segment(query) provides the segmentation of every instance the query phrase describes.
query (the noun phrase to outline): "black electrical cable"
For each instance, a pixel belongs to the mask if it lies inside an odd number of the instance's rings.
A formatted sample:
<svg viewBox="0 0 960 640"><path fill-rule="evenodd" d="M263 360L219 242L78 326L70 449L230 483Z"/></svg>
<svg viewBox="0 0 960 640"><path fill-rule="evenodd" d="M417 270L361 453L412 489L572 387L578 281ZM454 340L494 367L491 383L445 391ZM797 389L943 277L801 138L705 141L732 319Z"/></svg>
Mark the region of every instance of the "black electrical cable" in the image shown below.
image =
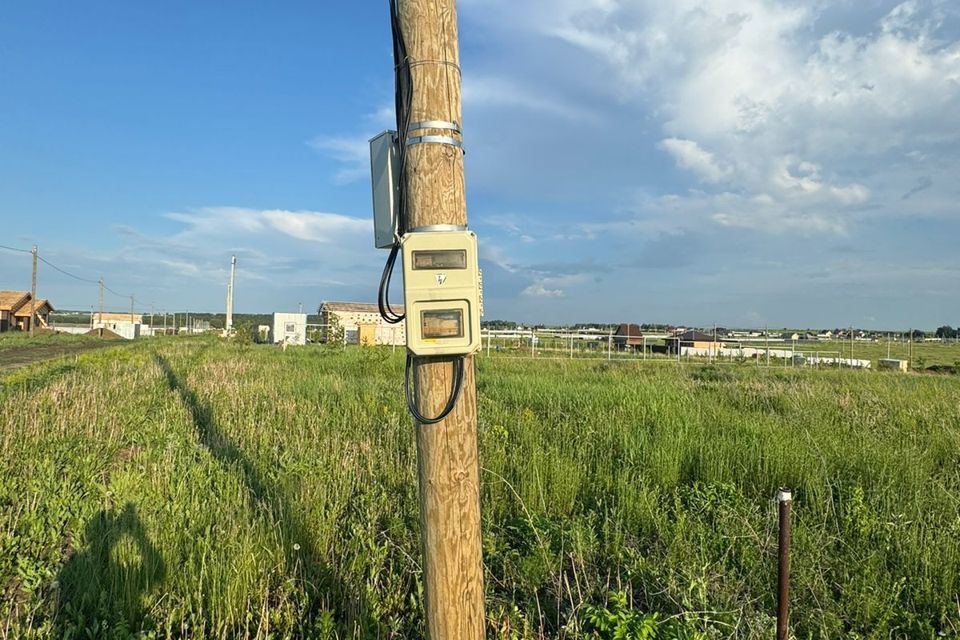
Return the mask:
<svg viewBox="0 0 960 640"><path fill-rule="evenodd" d="M398 188L397 201L398 217L397 224L401 234L406 230L407 221L406 206L405 166L406 162L406 138L412 103L412 76L407 58L407 53L400 23L399 12L396 0L390 0L391 28L393 39L393 49L395 68L395 108L397 121L399 150L398 167ZM389 287L400 246L395 242L386 261L381 277L378 293L378 306L381 317L389 324L396 324L405 320L405 313L398 313L392 309L389 299Z"/></svg>
<svg viewBox="0 0 960 640"><path fill-rule="evenodd" d="M382 271L378 295L378 306L381 317L389 324L396 324L405 320L405 314L399 314L392 309L389 302L389 289L391 277L396 259L400 248L399 244L394 244L391 248L390 253Z"/></svg>
<svg viewBox="0 0 960 640"><path fill-rule="evenodd" d="M456 405L461 394L464 375L464 356L457 356L454 361L454 376L451 393L445 406L439 415L433 418L427 418L421 414L413 396L410 382L413 360L413 356L408 352L406 360L404 387L408 409L418 423L429 425L435 424L447 417Z"/></svg>
<svg viewBox="0 0 960 640"><path fill-rule="evenodd" d="M395 84L395 107L398 137L398 150L397 225L400 235L406 232L408 224L407 205L407 192L405 176L407 152L407 139L412 110L413 79L401 25L397 0L390 0L391 26L393 41ZM408 351L406 361L404 387L408 409L417 422L426 425L436 424L446 418L455 407L461 394L464 376L464 356L456 356L453 362L454 372L451 393L441 413L432 419L421 414L413 395L411 380L414 356ZM386 322L395 324L403 321L407 315L394 312L389 303L389 289L393 271L401 247L397 240L392 246L381 276L378 298L379 312Z"/></svg>

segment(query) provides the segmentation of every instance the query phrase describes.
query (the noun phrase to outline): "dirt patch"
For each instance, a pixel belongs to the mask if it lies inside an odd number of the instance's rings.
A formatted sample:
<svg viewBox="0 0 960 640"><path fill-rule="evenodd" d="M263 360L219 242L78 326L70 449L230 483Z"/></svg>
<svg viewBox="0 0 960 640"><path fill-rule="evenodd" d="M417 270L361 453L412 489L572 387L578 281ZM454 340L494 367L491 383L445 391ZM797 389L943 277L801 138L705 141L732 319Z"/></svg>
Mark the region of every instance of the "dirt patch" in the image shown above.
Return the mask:
<svg viewBox="0 0 960 640"><path fill-rule="evenodd" d="M117 345L117 341L105 340L103 341L88 341L58 345L54 344L26 345L0 351L0 372L7 372L37 362L65 357Z"/></svg>
<svg viewBox="0 0 960 640"><path fill-rule="evenodd" d="M68 561L75 553L75 549L73 545L73 535L69 532L65 532L61 539L61 557L64 562Z"/></svg>
<svg viewBox="0 0 960 640"><path fill-rule="evenodd" d="M954 375L958 373L957 367L949 365L932 365L926 368L926 372L931 373L937 374Z"/></svg>
<svg viewBox="0 0 960 640"><path fill-rule="evenodd" d="M103 328L95 328L87 332L83 335L92 336L96 336L104 339L113 340L119 340L124 339L120 335L116 333L109 329Z"/></svg>
<svg viewBox="0 0 960 640"><path fill-rule="evenodd" d="M118 451L115 460L119 463L125 463L135 458L143 451L143 447L133 444Z"/></svg>

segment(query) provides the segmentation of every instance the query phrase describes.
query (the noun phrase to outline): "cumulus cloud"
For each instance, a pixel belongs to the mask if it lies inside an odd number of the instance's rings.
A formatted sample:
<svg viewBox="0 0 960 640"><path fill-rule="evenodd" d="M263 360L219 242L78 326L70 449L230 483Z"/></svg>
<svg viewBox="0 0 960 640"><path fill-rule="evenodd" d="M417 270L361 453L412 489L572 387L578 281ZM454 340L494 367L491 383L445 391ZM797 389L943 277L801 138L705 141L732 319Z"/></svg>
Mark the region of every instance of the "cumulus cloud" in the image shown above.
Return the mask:
<svg viewBox="0 0 960 640"><path fill-rule="evenodd" d="M126 242L112 260L137 267L132 270L140 272L149 264L162 264L175 279L165 278L165 286L218 287L227 278L230 254L238 256L238 280L270 283L271 295L278 295L284 290L300 287L358 287L374 281L378 260L372 248L372 222L338 213L220 206L165 214L165 218L179 224L175 232L165 235L148 234L131 228L119 230Z"/></svg>
<svg viewBox="0 0 960 640"><path fill-rule="evenodd" d="M563 297L565 294L563 290L558 288L549 288L542 282L537 282L530 285L521 292L524 296L544 298L556 298Z"/></svg>
<svg viewBox="0 0 960 640"><path fill-rule="evenodd" d="M274 230L296 239L324 243L335 243L364 234L372 233L372 221L334 213L310 211L294 211L274 209L255 209L236 207L205 207L193 211L168 213L165 217L183 223L186 228L179 233L177 237L211 235L238 234L253 234L269 230Z"/></svg>
<svg viewBox="0 0 960 640"><path fill-rule="evenodd" d="M260 216L274 228L290 236L298 239L326 243L333 243L341 240L346 236L353 236L361 234L370 234L372 230L372 224L370 220L363 220L333 213L273 210L261 211Z"/></svg>
<svg viewBox="0 0 960 640"><path fill-rule="evenodd" d="M665 150L673 156L678 166L691 171L697 175L702 181L714 183L728 179L732 174L732 169L728 167L721 167L712 153L705 151L695 141L675 138L668 138L661 141L660 148Z"/></svg>
<svg viewBox="0 0 960 640"><path fill-rule="evenodd" d="M941 2L910 0L878 14L873 7L844 7L851 14L843 24L858 24L859 30L824 29L828 12L841 10L819 2L786 3L779 0L679 0L675 2L595 0L591 2L532 0L521 7L503 0L480 4L466 0L467 15L500 33L503 43L526 36L550 58L572 70L566 79L591 96L590 111L622 119L635 113L638 123L662 133L657 144L688 179L704 186L708 194L667 186L677 198L673 211L689 204L687 214L670 222L738 224L761 231L797 224L829 233L849 229L870 216L903 216L904 209L890 205L917 185L918 176L904 171L898 159L908 156L927 176L947 159L960 162L960 43L956 38L957 12ZM702 200L721 196L728 191L752 202L753 197L772 199L772 205L747 212L705 211ZM957 211L928 187L928 214L951 216ZM609 142L606 149L579 148L577 153L610 154ZM533 73L518 62L514 74Z"/></svg>
<svg viewBox="0 0 960 640"><path fill-rule="evenodd" d="M516 308L578 306L594 292L610 292L615 276L575 265L619 264L623 271L659 269L647 287L664 289L658 305L667 304L696 278L715 284L740 283L746 296L770 282L777 290L834 241L856 246L898 246L932 219L949 226L958 218L960 168L960 10L941 0L912 0L902 3L826 3L819 0L675 0L460 0L463 51L465 130L471 223L481 229L481 257L509 288ZM366 147L325 140L318 145L365 174ZM723 304L734 304L735 293L725 286ZM871 237L879 228L898 237ZM572 268L559 269L558 256Z"/></svg>

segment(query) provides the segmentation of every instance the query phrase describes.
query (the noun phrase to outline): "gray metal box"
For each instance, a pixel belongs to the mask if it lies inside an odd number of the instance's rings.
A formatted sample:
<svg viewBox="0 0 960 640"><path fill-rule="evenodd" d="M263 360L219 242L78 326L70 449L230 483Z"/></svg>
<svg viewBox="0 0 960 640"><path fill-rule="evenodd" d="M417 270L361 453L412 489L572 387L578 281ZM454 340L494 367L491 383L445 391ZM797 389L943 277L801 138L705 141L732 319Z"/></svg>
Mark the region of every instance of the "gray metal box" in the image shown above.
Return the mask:
<svg viewBox="0 0 960 640"><path fill-rule="evenodd" d="M399 197L399 140L396 131L386 130L370 140L370 151L375 242L376 248L391 248L399 239L398 219Z"/></svg>

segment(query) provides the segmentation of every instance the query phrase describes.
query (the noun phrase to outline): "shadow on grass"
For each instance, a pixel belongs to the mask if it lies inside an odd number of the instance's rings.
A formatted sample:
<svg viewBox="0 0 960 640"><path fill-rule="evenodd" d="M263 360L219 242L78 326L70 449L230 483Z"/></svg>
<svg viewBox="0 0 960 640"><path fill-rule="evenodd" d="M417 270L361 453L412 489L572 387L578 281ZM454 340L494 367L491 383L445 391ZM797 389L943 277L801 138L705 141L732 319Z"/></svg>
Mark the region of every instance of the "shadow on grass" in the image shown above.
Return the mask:
<svg viewBox="0 0 960 640"><path fill-rule="evenodd" d="M58 612L56 638L63 638L132 636L136 631L152 629L153 624L143 606L143 597L151 592L164 578L166 571L162 556L147 536L134 504L128 502L121 511L103 510L87 522L84 537L87 549L71 556L59 573Z"/></svg>
<svg viewBox="0 0 960 640"><path fill-rule="evenodd" d="M349 637L373 638L385 635L377 622L369 613L369 609L361 596L351 590L323 559L313 543L313 536L303 518L302 511L294 507L290 499L278 485L259 471L246 456L217 425L212 407L191 390L163 356L156 354L154 358L164 375L170 389L178 394L189 411L200 441L227 469L239 471L252 502L259 504L273 513L276 524L281 530L288 567L294 568L310 603L301 613L299 633L310 633L323 624L319 618L324 611L332 610Z"/></svg>

